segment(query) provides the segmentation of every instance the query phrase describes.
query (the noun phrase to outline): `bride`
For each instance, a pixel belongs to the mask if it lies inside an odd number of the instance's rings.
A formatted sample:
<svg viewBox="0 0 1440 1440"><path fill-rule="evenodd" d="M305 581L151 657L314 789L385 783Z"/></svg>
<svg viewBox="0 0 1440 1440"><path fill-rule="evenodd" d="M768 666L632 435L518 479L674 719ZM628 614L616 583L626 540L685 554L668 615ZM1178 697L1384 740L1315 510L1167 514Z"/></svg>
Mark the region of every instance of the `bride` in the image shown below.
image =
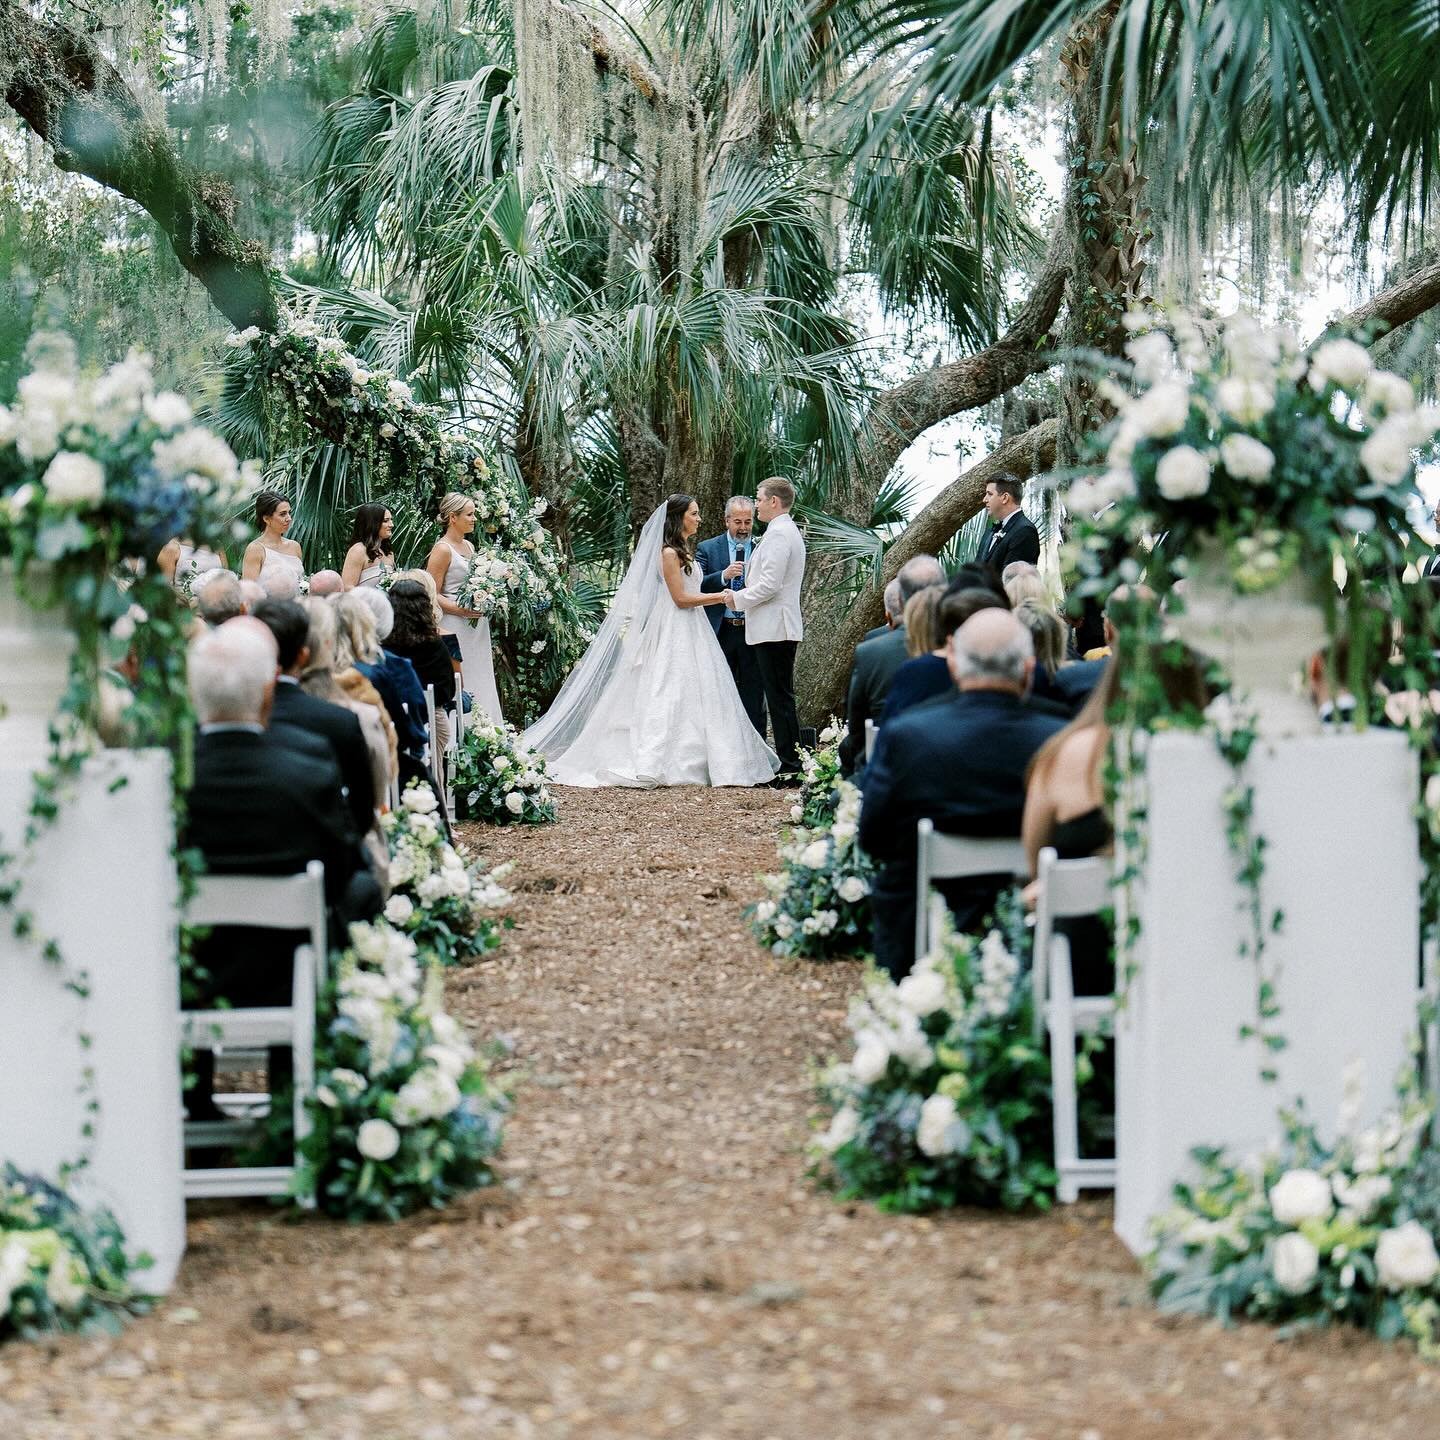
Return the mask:
<svg viewBox="0 0 1440 1440"><path fill-rule="evenodd" d="M701 594L701 571L692 556L700 519L699 505L689 495L673 495L645 522L630 566L596 638L561 689L549 711L522 738L546 757L555 784L579 786L750 786L768 782L778 769L778 758L751 726L713 628L700 607L727 602L725 592Z"/></svg>

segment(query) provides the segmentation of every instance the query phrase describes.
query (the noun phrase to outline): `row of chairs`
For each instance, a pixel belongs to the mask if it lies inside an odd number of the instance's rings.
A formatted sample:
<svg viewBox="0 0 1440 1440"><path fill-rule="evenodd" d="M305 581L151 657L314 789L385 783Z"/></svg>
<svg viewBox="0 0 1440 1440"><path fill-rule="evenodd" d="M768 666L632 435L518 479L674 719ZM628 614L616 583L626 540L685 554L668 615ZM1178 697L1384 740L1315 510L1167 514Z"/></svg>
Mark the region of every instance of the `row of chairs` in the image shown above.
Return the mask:
<svg viewBox="0 0 1440 1440"><path fill-rule="evenodd" d="M432 738L424 756L445 796L448 814L454 814L453 773L454 761L465 733L462 677L458 671L455 676L454 718L448 743L441 749L434 744L438 706L433 684L425 687L428 735ZM398 809L401 798L398 776L391 778L389 789L389 804L391 809Z"/></svg>

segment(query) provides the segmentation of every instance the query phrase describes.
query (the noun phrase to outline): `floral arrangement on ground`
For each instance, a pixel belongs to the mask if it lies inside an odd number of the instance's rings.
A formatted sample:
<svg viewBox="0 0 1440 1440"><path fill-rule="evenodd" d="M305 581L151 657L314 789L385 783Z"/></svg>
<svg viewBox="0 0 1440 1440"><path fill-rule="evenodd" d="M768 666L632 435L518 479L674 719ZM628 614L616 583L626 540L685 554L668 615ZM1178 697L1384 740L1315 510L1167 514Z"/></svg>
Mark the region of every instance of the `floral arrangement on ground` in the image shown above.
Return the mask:
<svg viewBox="0 0 1440 1440"><path fill-rule="evenodd" d="M132 1275L144 1264L132 1265L126 1254L123 1235L114 1217L102 1209L86 1213L63 1190L7 1164L0 1172L0 1339L64 1332L116 1331L127 1317L148 1307L148 1299L133 1288Z"/></svg>
<svg viewBox="0 0 1440 1440"><path fill-rule="evenodd" d="M512 867L507 864L486 872L446 838L434 790L425 782L413 779L404 790L400 807L381 818L390 853L390 881L393 889L384 911L386 920L447 967L496 948L507 923L496 915L512 899L501 883Z"/></svg>
<svg viewBox="0 0 1440 1440"><path fill-rule="evenodd" d="M442 1207L452 1196L492 1182L489 1162L499 1150L509 1099L491 1078L458 1022L444 1010L441 970L421 963L414 940L384 922L350 927L350 947L338 959L336 973L322 1004L322 1030L317 1039L317 1086L307 1108L312 1129L299 1143L302 1162L292 1194L301 1202L348 1220L393 1220L424 1207Z"/></svg>
<svg viewBox="0 0 1440 1440"><path fill-rule="evenodd" d="M1346 1075L1346 1095L1334 1142L1327 1142L1299 1112L1282 1114L1283 1140L1265 1153L1240 1160L1215 1149L1195 1151L1197 1174L1175 1188L1175 1207L1152 1222L1157 1247L1150 1260L1153 1290L1163 1310L1315 1326L1337 1323L1358 1326L1387 1339L1409 1335L1429 1359L1440 1358L1440 1152L1424 1144L1433 1113L1412 1076L1402 1081L1397 1108L1368 1128L1356 1130L1362 1077L1353 1067Z"/></svg>
<svg viewBox="0 0 1440 1440"><path fill-rule="evenodd" d="M957 934L947 918L931 951L898 983L876 969L867 972L862 993L852 1003L848 1023L855 1042L853 1057L822 1072L818 1093L831 1118L827 1129L814 1140L815 1174L843 1197L868 1199L887 1211L916 1212L967 1204L1017 1209L1051 1204L1055 1189L1049 1060L1038 1039L1019 903L1007 899L983 938Z"/></svg>
<svg viewBox="0 0 1440 1440"><path fill-rule="evenodd" d="M476 820L491 824L543 824L555 822L557 811L549 786L544 757L523 744L517 731L511 725L480 719L469 724L453 761L453 783L457 819Z"/></svg>

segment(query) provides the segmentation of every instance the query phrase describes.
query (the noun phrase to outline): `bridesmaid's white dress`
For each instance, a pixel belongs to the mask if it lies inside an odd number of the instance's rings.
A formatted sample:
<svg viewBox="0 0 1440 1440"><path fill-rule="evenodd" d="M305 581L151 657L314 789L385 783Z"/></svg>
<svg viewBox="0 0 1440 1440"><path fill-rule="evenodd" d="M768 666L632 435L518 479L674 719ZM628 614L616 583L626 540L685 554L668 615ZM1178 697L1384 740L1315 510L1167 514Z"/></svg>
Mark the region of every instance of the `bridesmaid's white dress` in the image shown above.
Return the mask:
<svg viewBox="0 0 1440 1440"><path fill-rule="evenodd" d="M223 567L220 557L206 546L196 547L181 543L172 580L172 588L181 596L194 596L194 579L202 574Z"/></svg>
<svg viewBox="0 0 1440 1440"><path fill-rule="evenodd" d="M264 546L262 564L257 580L262 586L266 584L267 578L279 574L286 574L293 578L297 586L304 576L303 562L301 557Z"/></svg>
<svg viewBox="0 0 1440 1440"><path fill-rule="evenodd" d="M473 697L474 705L494 723L502 722L501 706L495 679L491 635L488 617L473 621L447 613L442 616L441 629L458 637L460 643L464 687ZM469 572L473 549L466 555L445 541L440 542L449 551L450 557L441 593L453 603Z"/></svg>
<svg viewBox="0 0 1440 1440"><path fill-rule="evenodd" d="M374 588L379 586L383 576L394 572L394 563L379 559L364 568L357 582L357 588Z"/></svg>

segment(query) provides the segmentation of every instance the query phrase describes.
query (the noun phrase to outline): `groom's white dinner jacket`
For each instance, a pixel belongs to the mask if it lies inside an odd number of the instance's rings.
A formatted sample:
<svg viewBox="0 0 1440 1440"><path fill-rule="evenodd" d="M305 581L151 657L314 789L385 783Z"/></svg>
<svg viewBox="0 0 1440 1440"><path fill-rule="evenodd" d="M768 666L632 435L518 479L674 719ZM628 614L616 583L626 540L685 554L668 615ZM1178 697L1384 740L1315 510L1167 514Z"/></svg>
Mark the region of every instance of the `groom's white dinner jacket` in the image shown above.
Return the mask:
<svg viewBox="0 0 1440 1440"><path fill-rule="evenodd" d="M803 620L801 610L801 590L806 561L805 541L789 512L783 512L770 522L750 561L745 588L734 593L732 605L746 616L745 634L747 645L803 640Z"/></svg>

